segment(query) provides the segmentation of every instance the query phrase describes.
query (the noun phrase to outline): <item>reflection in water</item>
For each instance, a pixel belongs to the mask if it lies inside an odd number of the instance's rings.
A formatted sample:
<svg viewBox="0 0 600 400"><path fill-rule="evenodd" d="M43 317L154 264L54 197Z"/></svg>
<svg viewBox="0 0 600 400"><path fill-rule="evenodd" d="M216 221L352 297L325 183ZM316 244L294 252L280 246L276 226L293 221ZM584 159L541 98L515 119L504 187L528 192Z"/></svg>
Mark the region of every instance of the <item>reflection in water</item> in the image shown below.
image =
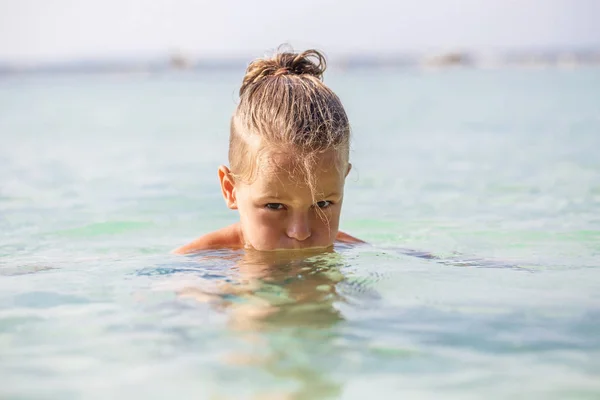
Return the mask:
<svg viewBox="0 0 600 400"><path fill-rule="evenodd" d="M277 252L265 253L250 251L236 254L237 259L230 278L223 280L212 290L196 287L187 287L180 292L181 296L211 303L216 308L228 314L230 331L244 341L252 350L249 355L236 351L226 357L225 362L229 366L259 368L280 383L288 383L282 393L261 393L256 398L308 399L338 397L341 393L341 386L327 375L327 364L331 362L331 347L336 335L333 328L345 319L335 305L344 300L337 290L336 285L345 279L341 271L343 257L331 250L324 253L289 253ZM269 387L278 387L270 382ZM196 256L204 259L207 255Z"/></svg>

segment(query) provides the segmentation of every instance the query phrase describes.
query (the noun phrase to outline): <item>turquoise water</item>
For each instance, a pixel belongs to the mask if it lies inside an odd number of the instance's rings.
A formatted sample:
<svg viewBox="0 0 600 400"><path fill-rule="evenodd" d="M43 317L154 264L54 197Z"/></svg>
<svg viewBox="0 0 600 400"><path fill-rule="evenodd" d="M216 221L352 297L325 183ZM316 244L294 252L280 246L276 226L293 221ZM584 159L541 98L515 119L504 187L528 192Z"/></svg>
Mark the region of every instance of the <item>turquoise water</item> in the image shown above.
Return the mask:
<svg viewBox="0 0 600 400"><path fill-rule="evenodd" d="M501 399L592 399L600 396L600 69L573 70L419 71L330 71L326 80L344 101L353 126L352 172L348 178L341 228L371 243L361 247L338 246L334 253L287 260L223 250L187 257L170 255L168 251L206 232L237 220L225 206L217 187L216 168L226 160L228 125L242 73L144 75L14 76L0 79L0 397L10 399L183 398L230 399L253 398L318 399L322 398Z"/></svg>

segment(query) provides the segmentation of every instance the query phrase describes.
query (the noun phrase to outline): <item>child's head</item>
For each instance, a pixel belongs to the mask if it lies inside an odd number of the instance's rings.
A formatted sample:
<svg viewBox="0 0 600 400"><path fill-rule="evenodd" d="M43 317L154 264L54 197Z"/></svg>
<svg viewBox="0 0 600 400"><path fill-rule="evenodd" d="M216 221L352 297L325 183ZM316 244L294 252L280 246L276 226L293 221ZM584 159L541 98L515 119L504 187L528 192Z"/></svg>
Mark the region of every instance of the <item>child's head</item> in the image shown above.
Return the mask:
<svg viewBox="0 0 600 400"><path fill-rule="evenodd" d="M340 99L321 80L326 66L324 56L314 49L302 53L280 52L270 58L256 60L249 65L240 90L240 102L231 120L229 156L230 168L222 167L219 171L224 197L230 208L239 210L243 237L245 244L258 250L289 249L324 247L332 245L337 233L345 178L350 169L349 158L350 126Z"/></svg>

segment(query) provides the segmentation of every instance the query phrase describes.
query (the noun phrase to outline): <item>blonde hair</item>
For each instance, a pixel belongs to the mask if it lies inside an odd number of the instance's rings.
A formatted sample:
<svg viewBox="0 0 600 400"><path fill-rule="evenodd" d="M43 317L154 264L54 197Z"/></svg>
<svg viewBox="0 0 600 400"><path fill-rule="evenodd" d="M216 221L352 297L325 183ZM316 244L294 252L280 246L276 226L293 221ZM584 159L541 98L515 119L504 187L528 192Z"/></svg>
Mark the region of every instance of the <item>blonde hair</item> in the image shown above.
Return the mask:
<svg viewBox="0 0 600 400"><path fill-rule="evenodd" d="M349 156L350 126L346 113L337 95L323 83L323 74L326 68L326 59L321 52L312 49L299 53L278 50L271 58L258 59L249 64L239 92L240 101L231 119L229 149L229 158L230 168L234 176L245 181L250 181L254 178L261 155L260 150L268 149L294 155L299 167L304 171L308 186L313 187L312 170L317 156L330 149L335 149L342 168L347 165Z"/></svg>

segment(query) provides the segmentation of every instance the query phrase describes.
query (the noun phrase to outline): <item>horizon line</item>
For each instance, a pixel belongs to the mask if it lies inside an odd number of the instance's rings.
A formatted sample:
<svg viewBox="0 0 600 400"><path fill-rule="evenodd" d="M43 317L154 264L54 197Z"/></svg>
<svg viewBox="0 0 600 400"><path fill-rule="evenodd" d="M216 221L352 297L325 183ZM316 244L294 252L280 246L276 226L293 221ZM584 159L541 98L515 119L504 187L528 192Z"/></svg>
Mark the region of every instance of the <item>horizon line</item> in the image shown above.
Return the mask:
<svg viewBox="0 0 600 400"><path fill-rule="evenodd" d="M142 51L126 54L122 53L94 55L51 57L45 56L40 57L20 56L0 56L0 66L38 66L65 65L87 63L155 62L168 60L179 57L195 61L230 61L259 58L274 52L275 49L259 52L250 50L246 51L237 50L225 52L207 52L186 50L175 47L170 50L146 52ZM449 54L462 54L470 57L491 56L513 56L527 54L533 54L537 55L546 54L571 53L571 54L592 53L596 54L600 53L600 43L592 45L572 45L568 46L560 45L530 46L526 47L514 46L489 46L485 48L469 48L460 46L435 48L431 47L421 49L355 50L339 50L325 51L317 47L317 49L324 52L328 61L337 59L360 58L368 59L392 57L417 58L441 56Z"/></svg>

